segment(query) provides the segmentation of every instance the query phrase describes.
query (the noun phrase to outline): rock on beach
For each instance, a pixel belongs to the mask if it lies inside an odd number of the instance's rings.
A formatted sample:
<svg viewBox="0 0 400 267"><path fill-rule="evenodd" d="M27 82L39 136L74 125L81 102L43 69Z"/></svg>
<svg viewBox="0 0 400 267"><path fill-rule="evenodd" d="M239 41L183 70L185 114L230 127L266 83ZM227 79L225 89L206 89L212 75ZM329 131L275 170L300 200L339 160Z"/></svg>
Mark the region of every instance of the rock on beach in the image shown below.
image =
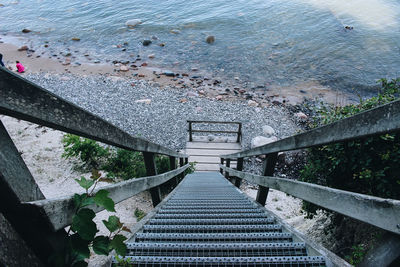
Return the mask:
<svg viewBox="0 0 400 267"><path fill-rule="evenodd" d="M253 148L261 146L277 141L277 137L273 136L268 138L263 136L255 136L251 141L251 147Z"/></svg>
<svg viewBox="0 0 400 267"><path fill-rule="evenodd" d="M132 19L127 21L126 22L125 24L128 28L132 28L140 24L142 24L142 21L139 19Z"/></svg>

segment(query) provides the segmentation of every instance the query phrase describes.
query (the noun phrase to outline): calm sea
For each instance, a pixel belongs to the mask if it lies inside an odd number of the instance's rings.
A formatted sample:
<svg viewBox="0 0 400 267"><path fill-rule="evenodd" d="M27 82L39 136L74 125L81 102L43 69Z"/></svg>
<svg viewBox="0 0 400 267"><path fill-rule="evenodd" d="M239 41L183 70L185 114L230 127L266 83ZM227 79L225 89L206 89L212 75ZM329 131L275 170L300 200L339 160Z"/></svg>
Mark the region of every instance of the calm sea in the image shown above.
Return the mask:
<svg viewBox="0 0 400 267"><path fill-rule="evenodd" d="M21 30L26 27L34 32L27 34L37 51L63 52L69 49L77 54L91 53L93 59L106 60L128 60L137 54L146 59L149 54L154 54L153 64L165 68L187 71L194 67L211 76L227 78L238 77L250 86L295 86L301 82L314 81L329 87L346 91L355 90L364 94L370 92L378 79L383 77L390 78L400 77L400 2L393 0L171 0L102 1L96 0L86 1L70 0L66 1L23 0L19 1L1 1L0 14L0 34L22 35ZM140 19L143 23L134 29L128 29L124 23L130 19ZM215 36L215 43L211 45L204 41L209 34ZM140 43L147 38L154 42L145 47ZM72 36L80 38L79 42L71 41ZM49 43L49 48L43 48L44 41ZM353 30L346 30L344 26L352 26ZM179 30L174 35L170 30ZM164 47L158 46L164 42Z"/></svg>

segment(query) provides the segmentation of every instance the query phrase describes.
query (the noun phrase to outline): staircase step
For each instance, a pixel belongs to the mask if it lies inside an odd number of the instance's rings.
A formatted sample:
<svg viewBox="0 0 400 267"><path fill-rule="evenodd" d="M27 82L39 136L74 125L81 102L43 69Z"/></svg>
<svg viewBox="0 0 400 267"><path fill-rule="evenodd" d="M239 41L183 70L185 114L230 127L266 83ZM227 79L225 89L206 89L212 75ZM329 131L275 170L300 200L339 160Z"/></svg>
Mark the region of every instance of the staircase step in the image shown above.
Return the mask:
<svg viewBox="0 0 400 267"><path fill-rule="evenodd" d="M178 242L176 243L185 242L228 242L232 243L253 242L292 242L292 235L288 233L264 232L258 233L138 233L134 236L135 242Z"/></svg>
<svg viewBox="0 0 400 267"><path fill-rule="evenodd" d="M127 243L128 251L127 255L138 256L155 256L166 255L174 257L180 256L185 257L257 257L280 256L307 256L306 247L304 243Z"/></svg>
<svg viewBox="0 0 400 267"><path fill-rule="evenodd" d="M247 218L221 219L194 219L186 218L184 219L151 219L149 222L150 225L249 225L270 224L274 224L275 220L271 218L264 218L260 219L252 218Z"/></svg>
<svg viewBox="0 0 400 267"><path fill-rule="evenodd" d="M196 219L214 219L221 218L219 219L232 218L267 218L269 217L265 214L261 213L225 213L221 214L203 213L197 213L175 214L171 214L165 213L167 214L158 214L153 218L162 219L183 219L187 218Z"/></svg>
<svg viewBox="0 0 400 267"><path fill-rule="evenodd" d="M165 232L170 233L203 233L224 233L243 232L247 233L256 232L265 232L269 231L276 232L280 232L282 228L281 225L149 225L147 224L143 226L143 232L156 232L161 233Z"/></svg>
<svg viewBox="0 0 400 267"><path fill-rule="evenodd" d="M244 213L252 213L265 214L262 210L254 208L255 209L232 209L228 208L224 209L204 209L188 210L183 208L181 209L160 209L158 213L163 214L183 214L196 213L200 214L204 213L213 214L219 214Z"/></svg>
<svg viewBox="0 0 400 267"><path fill-rule="evenodd" d="M304 256L282 257L177 257L163 256L159 257L149 256L126 256L130 259L130 263L136 266L268 266L294 266L298 267L307 266L325 266L325 261L323 257L315 256Z"/></svg>

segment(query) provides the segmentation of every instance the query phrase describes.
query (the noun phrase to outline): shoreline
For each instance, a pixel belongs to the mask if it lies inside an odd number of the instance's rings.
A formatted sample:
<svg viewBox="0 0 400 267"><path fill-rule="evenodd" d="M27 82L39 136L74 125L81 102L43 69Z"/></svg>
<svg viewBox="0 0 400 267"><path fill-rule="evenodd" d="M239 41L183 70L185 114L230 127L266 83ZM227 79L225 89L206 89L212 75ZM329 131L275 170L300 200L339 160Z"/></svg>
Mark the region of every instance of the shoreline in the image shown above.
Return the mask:
<svg viewBox="0 0 400 267"><path fill-rule="evenodd" d="M92 61L91 57L87 55L74 55L70 53L58 53L36 52L34 47L27 45L29 39L22 37L13 37L6 41L2 39L9 36L0 35L0 51L3 55L3 63L10 69L16 72L15 61L18 60L27 68L24 74L45 72L57 74L64 74L69 73L82 76L97 75L114 76L126 79L144 80L155 83L155 85L164 88L168 86L180 89L190 89L194 94L217 100L234 100L241 99L247 101L249 105L263 107L267 107L271 105L295 105L300 104L305 100L317 100L336 105L345 105L354 102L354 96L344 92L335 91L314 81L306 81L295 86L280 86L272 85L267 87L259 86L248 89L239 78L234 76L232 80L225 80L201 74L202 70L195 69L190 72L176 72L173 67L169 70L159 68L150 58L132 61L118 62L102 62L94 59L93 63L85 62L79 63L79 58L86 59L82 61ZM24 46L25 50L17 51ZM9 41L14 38L14 42Z"/></svg>

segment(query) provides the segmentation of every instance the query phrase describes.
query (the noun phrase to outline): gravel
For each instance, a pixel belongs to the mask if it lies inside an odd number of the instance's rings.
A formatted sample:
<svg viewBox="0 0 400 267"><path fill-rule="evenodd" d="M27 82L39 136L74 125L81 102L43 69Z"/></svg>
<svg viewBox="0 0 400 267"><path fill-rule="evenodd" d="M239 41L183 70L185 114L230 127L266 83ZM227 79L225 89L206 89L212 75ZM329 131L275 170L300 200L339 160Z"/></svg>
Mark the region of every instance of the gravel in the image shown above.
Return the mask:
<svg viewBox="0 0 400 267"><path fill-rule="evenodd" d="M186 120L208 120L239 121L243 123L243 137L242 144L245 148L249 147L251 138L262 134L262 126L269 125L275 129L278 138L286 137L296 132L299 128L286 108L279 106L272 106L265 108L249 107L245 101L238 100L234 102L230 101L219 101L198 96L188 96L189 89L184 89L168 87L162 88L156 83L140 80L122 78L114 76L109 77L100 75L86 76L67 74L40 74L29 74L25 77L31 81L97 115L133 135L176 150L183 149L188 138L187 130L188 126ZM135 102L135 100L151 99L150 104ZM189 101L183 103L179 101L185 98Z"/></svg>

